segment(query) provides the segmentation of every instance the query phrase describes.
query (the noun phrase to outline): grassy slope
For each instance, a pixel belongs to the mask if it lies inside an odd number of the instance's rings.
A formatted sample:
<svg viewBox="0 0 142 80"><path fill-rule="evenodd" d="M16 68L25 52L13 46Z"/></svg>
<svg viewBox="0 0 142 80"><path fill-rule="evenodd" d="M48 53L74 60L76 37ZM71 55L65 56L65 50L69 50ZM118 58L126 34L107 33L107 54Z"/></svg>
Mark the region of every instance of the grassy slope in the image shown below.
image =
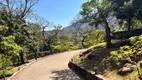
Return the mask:
<svg viewBox="0 0 142 80"><path fill-rule="evenodd" d="M117 74L118 66L114 65L112 59L111 61L110 51L118 49L119 48L113 48L109 49L105 48L106 43L105 45L105 43L100 43L102 44L99 44L95 46L90 47L88 50L82 53L81 53L74 57L73 61L83 67L89 70L91 70L97 72L99 74L105 75L107 77L111 79L109 80L140 80L137 78L137 74L138 75L136 70L133 72L127 75L123 76L121 76Z"/></svg>

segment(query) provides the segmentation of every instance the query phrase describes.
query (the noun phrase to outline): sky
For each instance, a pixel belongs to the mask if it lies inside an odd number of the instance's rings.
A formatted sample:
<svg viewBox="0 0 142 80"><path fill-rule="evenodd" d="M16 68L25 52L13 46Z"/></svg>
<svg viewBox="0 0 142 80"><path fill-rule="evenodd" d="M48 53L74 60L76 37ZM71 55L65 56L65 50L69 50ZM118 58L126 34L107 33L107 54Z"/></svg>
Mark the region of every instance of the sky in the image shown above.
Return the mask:
<svg viewBox="0 0 142 80"><path fill-rule="evenodd" d="M43 17L49 21L52 22L57 25L59 24L63 26L64 27L68 26L73 19L73 17L75 17L79 12L80 10L81 12L81 7L82 3L86 2L88 0L40 0L39 3L34 6L35 13L42 17Z"/></svg>

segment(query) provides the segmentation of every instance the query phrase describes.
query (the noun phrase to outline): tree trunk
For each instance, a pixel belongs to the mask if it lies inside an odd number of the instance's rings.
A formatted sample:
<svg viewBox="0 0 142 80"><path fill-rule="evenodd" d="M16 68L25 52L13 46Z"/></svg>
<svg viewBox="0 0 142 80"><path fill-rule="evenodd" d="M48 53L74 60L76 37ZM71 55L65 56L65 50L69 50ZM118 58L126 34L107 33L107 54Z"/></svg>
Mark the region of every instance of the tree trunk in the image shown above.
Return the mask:
<svg viewBox="0 0 142 80"><path fill-rule="evenodd" d="M25 64L23 52L21 50L20 55L21 64Z"/></svg>
<svg viewBox="0 0 142 80"><path fill-rule="evenodd" d="M45 27L43 27L42 35L45 39L45 33L44 35L45 31Z"/></svg>
<svg viewBox="0 0 142 80"><path fill-rule="evenodd" d="M50 45L48 46L51 54L53 54L53 52L51 46Z"/></svg>
<svg viewBox="0 0 142 80"><path fill-rule="evenodd" d="M85 48L85 46L84 42L86 38L87 37L83 37L82 42L81 40L82 46L82 48Z"/></svg>
<svg viewBox="0 0 142 80"><path fill-rule="evenodd" d="M128 31L132 30L131 29L131 18L129 18L127 22L128 22Z"/></svg>
<svg viewBox="0 0 142 80"><path fill-rule="evenodd" d="M105 18L105 30L106 36L107 48L111 48L112 47L111 40L110 31L111 33L107 20Z"/></svg>
<svg viewBox="0 0 142 80"><path fill-rule="evenodd" d="M53 51L50 45L50 42L48 42L48 47L51 55L52 53L53 55Z"/></svg>
<svg viewBox="0 0 142 80"><path fill-rule="evenodd" d="M36 61L37 59L37 52L36 51L34 56Z"/></svg>

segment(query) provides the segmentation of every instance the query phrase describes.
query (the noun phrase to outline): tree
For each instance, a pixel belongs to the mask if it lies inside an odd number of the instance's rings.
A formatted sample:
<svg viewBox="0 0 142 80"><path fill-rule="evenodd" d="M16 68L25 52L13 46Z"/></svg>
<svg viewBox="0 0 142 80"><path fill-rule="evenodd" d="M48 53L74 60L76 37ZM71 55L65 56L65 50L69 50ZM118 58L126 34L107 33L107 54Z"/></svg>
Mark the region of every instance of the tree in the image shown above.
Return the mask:
<svg viewBox="0 0 142 80"><path fill-rule="evenodd" d="M115 9L117 14L117 18L122 20L125 21L126 19L127 23L128 31L132 30L133 28L133 24L135 24L135 20L141 20L142 19L141 16L142 18L141 14L142 10L141 11L142 4L141 6L142 2L141 0L112 0L115 2L113 3L117 5L117 8Z"/></svg>
<svg viewBox="0 0 142 80"><path fill-rule="evenodd" d="M118 5L117 10L116 8L117 13L117 17L118 19L122 19L127 21L128 31L132 30L131 29L131 27L132 23L131 25L133 17L135 16L135 12L133 8L132 2L134 1L132 0L131 0L127 2L123 2L124 5L120 5L122 6L119 5L123 3L122 2L120 3L121 2L117 3Z"/></svg>
<svg viewBox="0 0 142 80"><path fill-rule="evenodd" d="M37 23L34 23L28 22L28 27L29 25L28 31L30 32L37 37L41 39L43 36L42 37L43 33L42 35L42 30L41 26Z"/></svg>
<svg viewBox="0 0 142 80"><path fill-rule="evenodd" d="M89 24L81 23L81 20L79 16L78 15L76 20L75 18L71 24L76 30L80 35L82 39L81 41L82 47L82 48L86 48L85 44L84 43L89 34L89 33L93 32L94 29L95 28L88 25Z"/></svg>
<svg viewBox="0 0 142 80"><path fill-rule="evenodd" d="M6 33L2 35L5 36L13 35L17 38L14 38L17 40L15 40L17 44L21 46L22 48L23 46L22 45L25 43L23 42L27 40L25 40L28 35L29 35L25 27L25 21L24 20L14 16L10 13L5 11L4 9L4 11L0 11L0 16L1 20L0 18L0 24L6 26L8 26L8 30L5 32ZM24 60L23 53L22 52L18 53L20 54L21 63L25 63Z"/></svg>
<svg viewBox="0 0 142 80"><path fill-rule="evenodd" d="M44 41L46 45L43 46L46 46L47 45L51 55L52 53L53 55L53 51L51 45L51 44L57 40L59 31L61 31L62 26L60 25L56 26L52 23L48 21L43 17L38 17L38 20L37 21L40 26L41 26L42 30L43 41ZM45 30L48 30L48 34L45 35ZM55 41L55 39L56 39L56 40Z"/></svg>
<svg viewBox="0 0 142 80"><path fill-rule="evenodd" d="M45 40L45 29L47 29L48 27L48 29L52 27L53 25L54 24L50 22L43 17L39 17L39 15L37 20L38 21L36 21L39 26L40 24L40 26L42 29L42 35L44 38Z"/></svg>
<svg viewBox="0 0 142 80"><path fill-rule="evenodd" d="M50 45L50 41L51 41L53 37L49 37L51 38L47 40L47 37L45 35L45 29L50 28L51 28L52 25L53 27L52 23L51 23L44 18L45 17L39 17L38 15L38 20L37 21L38 25L40 25L42 29L42 34L43 38L42 38L44 46L43 46L42 50L44 50L44 48L46 45L44 44L47 44L51 54L53 53L52 49Z"/></svg>
<svg viewBox="0 0 142 80"><path fill-rule="evenodd" d="M10 36L6 37L0 37L0 68L1 68L3 72L3 76L4 80L7 80L5 79L7 68L7 67L11 65L11 64L15 57L16 58L18 55L19 57L20 48L21 50L20 46L19 46L14 42L15 38L14 36Z"/></svg>
<svg viewBox="0 0 142 80"><path fill-rule="evenodd" d="M29 16L29 14L31 14L33 12L32 7L40 1L38 0L0 0L0 6L1 8L6 10L6 11L11 13L12 14L17 16L21 18L27 18L25 17Z"/></svg>
<svg viewBox="0 0 142 80"><path fill-rule="evenodd" d="M25 63L26 55L27 54L29 53L31 47L29 48L28 49L28 44L27 44L30 40L31 42L29 43L34 44L36 41L38 45L38 41L34 38L38 38L34 35L34 32L28 29L30 28L29 26L31 25L28 25L24 19L18 17L13 15L10 13L5 11L1 11L0 14L0 19L1 17L0 22L0 24L6 26L8 26L8 28L4 33L2 36L8 36L12 35L15 36L15 43L16 43L22 48L19 54L20 56L20 60L23 65ZM31 41L32 40L34 41Z"/></svg>
<svg viewBox="0 0 142 80"><path fill-rule="evenodd" d="M90 32L92 33L89 33L88 37L87 37L85 42L88 46L89 47L97 44L100 43L104 42L104 35L105 37L104 31L103 31L96 29L97 30Z"/></svg>
<svg viewBox="0 0 142 80"><path fill-rule="evenodd" d="M53 26L54 29L51 31L50 32L47 36L46 34L47 37L46 40L45 40L47 44L51 54L53 54L53 50L52 49L51 44L54 44L52 43L58 41L56 40L60 38L58 38L59 34L58 36L59 32L60 31L61 31L62 26L60 25L56 26Z"/></svg>
<svg viewBox="0 0 142 80"><path fill-rule="evenodd" d="M110 48L111 46L111 38L110 34L111 32L109 24L109 22L114 16L114 10L112 9L115 9L115 5L113 5L111 1L107 0L100 0L102 1L98 0L91 0L87 2L82 5L82 11L80 13L84 19L83 21L86 22L90 23L90 25L97 27L102 26L104 27L106 36L107 48Z"/></svg>

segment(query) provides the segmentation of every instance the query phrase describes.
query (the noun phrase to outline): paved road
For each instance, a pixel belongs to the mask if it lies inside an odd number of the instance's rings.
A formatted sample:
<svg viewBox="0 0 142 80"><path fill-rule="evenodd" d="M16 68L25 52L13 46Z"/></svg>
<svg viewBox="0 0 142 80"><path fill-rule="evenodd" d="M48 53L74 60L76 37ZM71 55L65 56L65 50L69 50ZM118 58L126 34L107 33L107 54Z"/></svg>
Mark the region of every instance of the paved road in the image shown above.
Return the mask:
<svg viewBox="0 0 142 80"><path fill-rule="evenodd" d="M82 80L80 79L70 70L70 68L69 70L67 65L69 61L75 54L77 54L81 51L83 50L75 50L77 51L66 52L55 55L50 56L37 61L28 66L24 69L18 73L18 74L11 78L11 80Z"/></svg>

